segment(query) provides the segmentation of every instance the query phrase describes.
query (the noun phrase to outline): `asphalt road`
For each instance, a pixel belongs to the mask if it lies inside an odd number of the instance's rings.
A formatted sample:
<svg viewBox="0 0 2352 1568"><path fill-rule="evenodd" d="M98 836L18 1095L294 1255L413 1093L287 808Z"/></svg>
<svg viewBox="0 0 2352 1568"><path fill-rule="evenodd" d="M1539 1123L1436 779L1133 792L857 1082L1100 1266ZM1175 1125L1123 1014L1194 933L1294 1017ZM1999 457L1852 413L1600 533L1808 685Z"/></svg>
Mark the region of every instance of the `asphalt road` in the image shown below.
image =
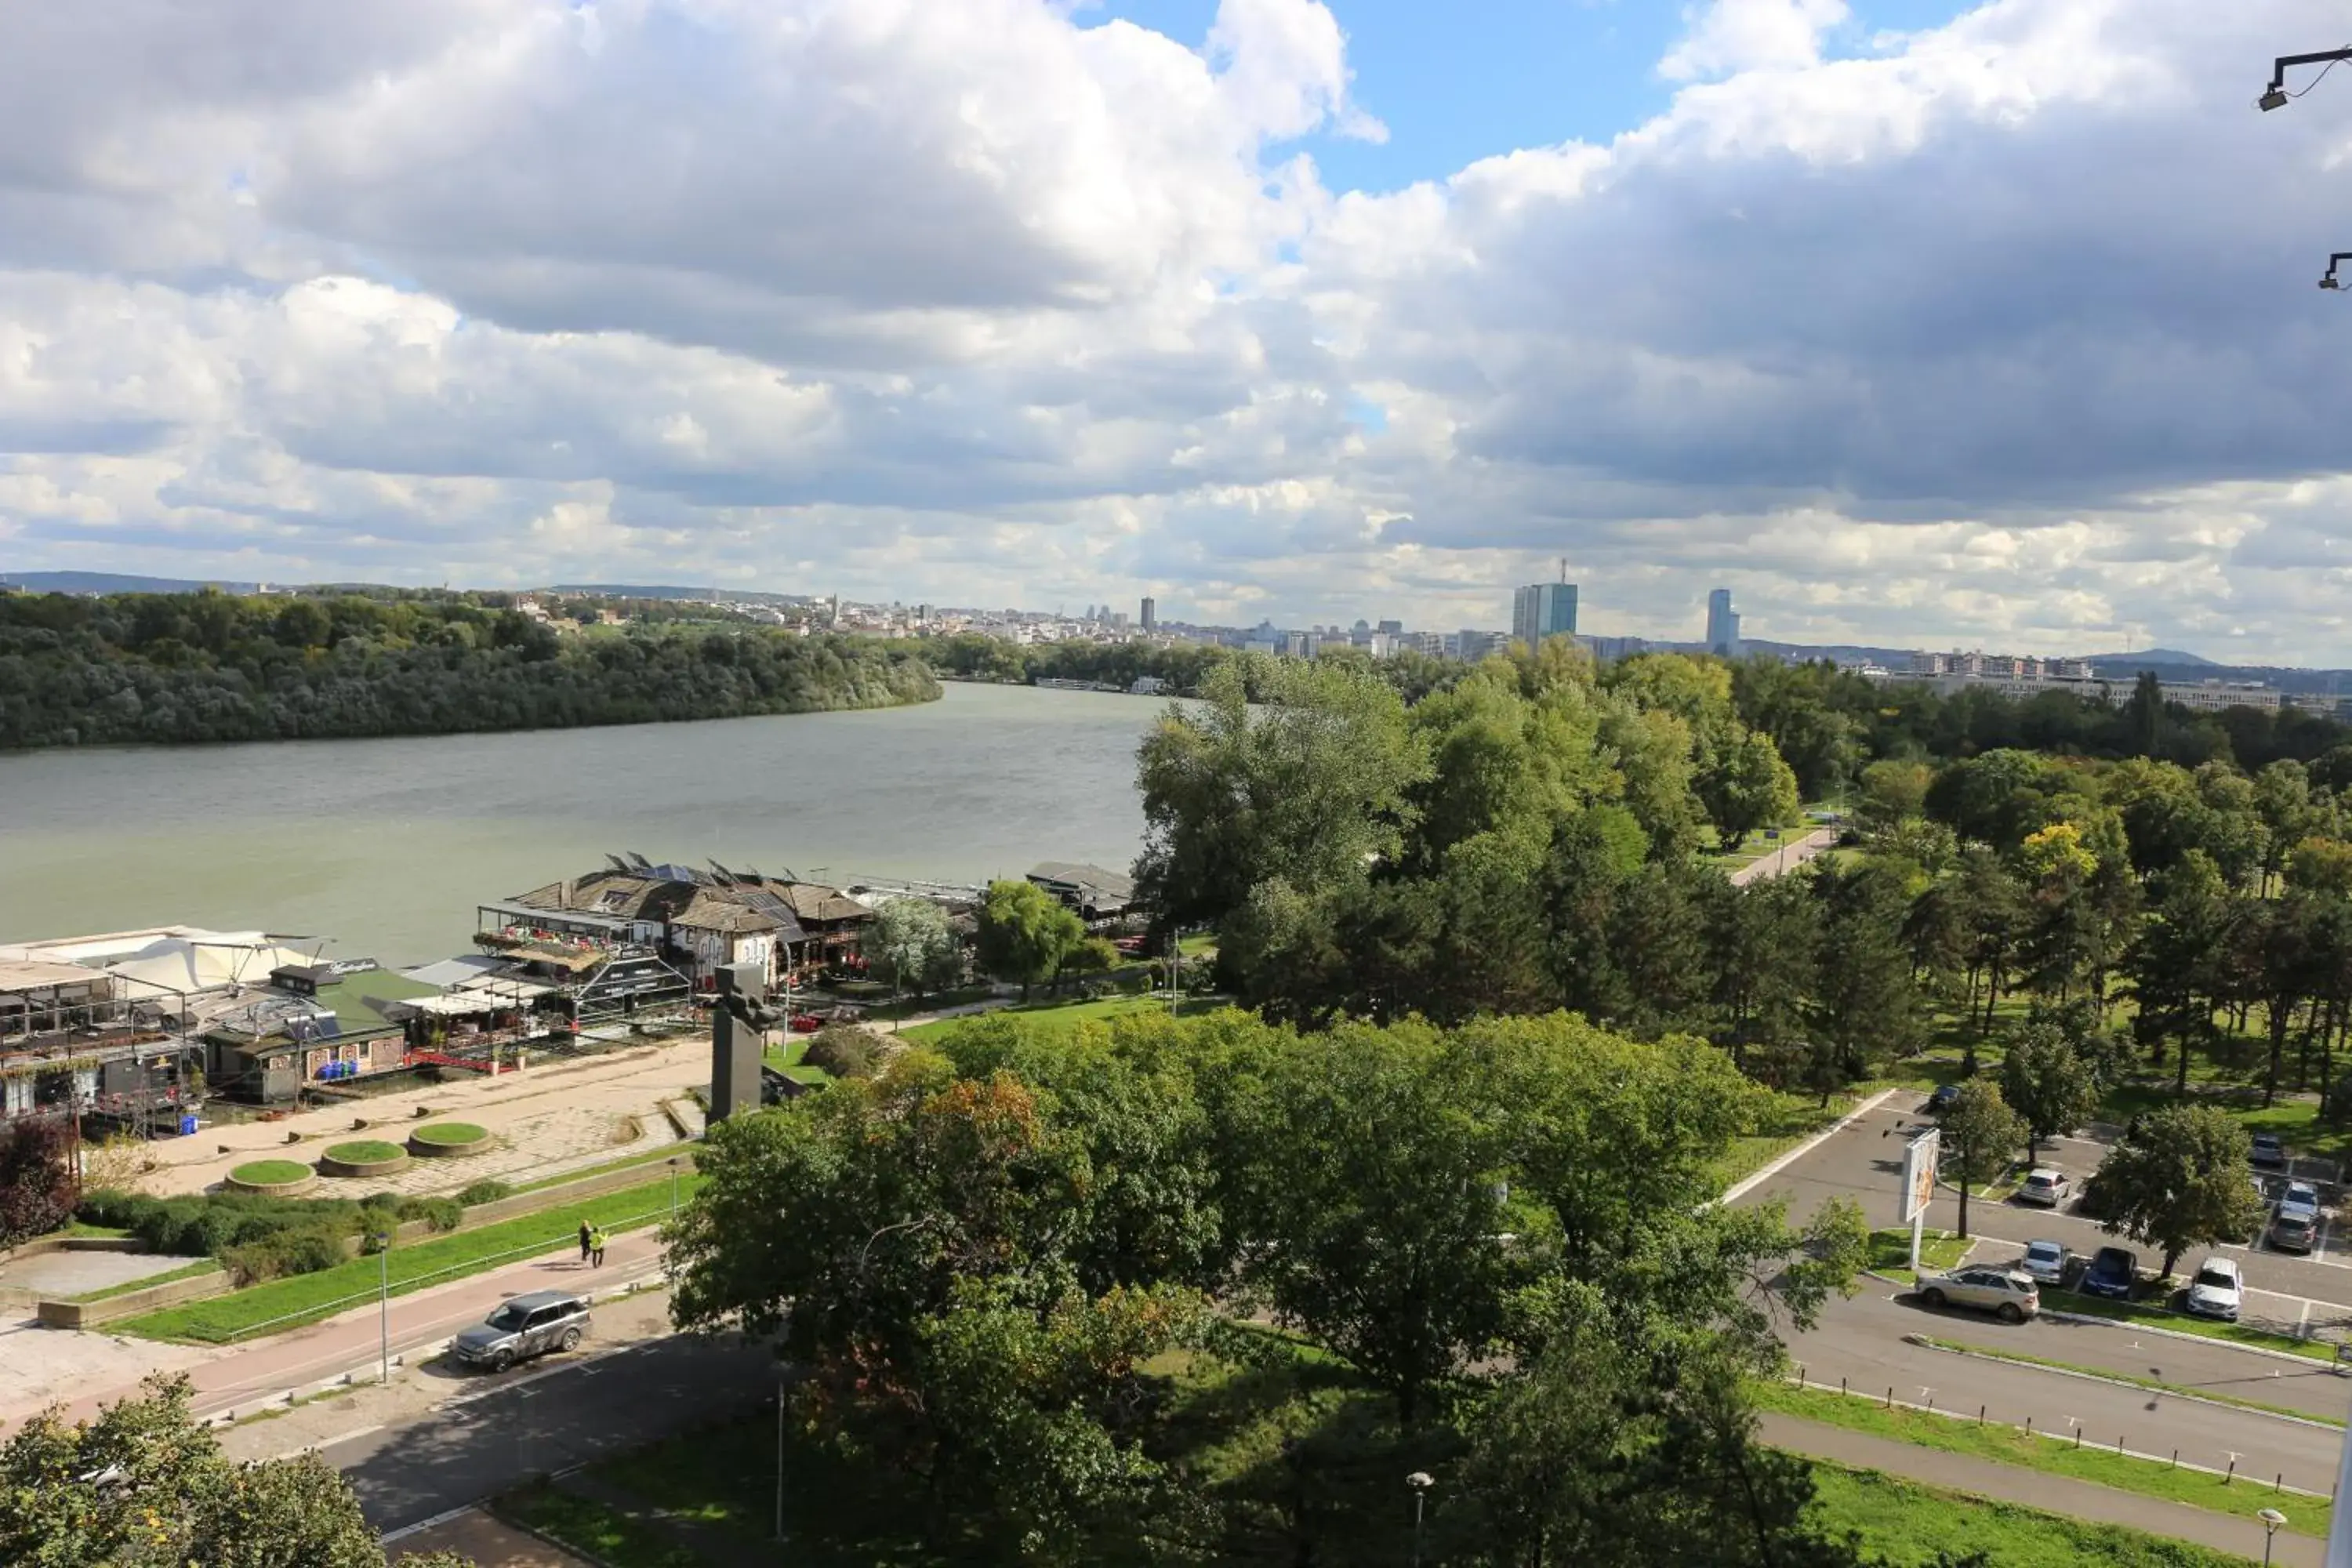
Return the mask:
<svg viewBox="0 0 2352 1568"><path fill-rule="evenodd" d="M447 1405L321 1449L322 1456L352 1482L370 1522L382 1531L396 1531L496 1495L536 1476L551 1474L720 1419L774 1397L776 1363L768 1350L681 1334L539 1374L521 1368L499 1380L484 1379L484 1393L464 1404Z"/></svg>
<svg viewBox="0 0 2352 1568"><path fill-rule="evenodd" d="M2327 1494L2334 1483L2341 1433L2256 1412L1906 1343L1902 1335L1918 1333L2188 1385L2280 1405L2306 1400L2340 1420L2352 1401L2352 1384L2322 1368L2311 1372L2225 1348L2210 1349L2112 1329L2036 1321L2012 1328L1977 1312L1930 1310L1871 1280L1863 1295L1830 1305L1814 1332L1795 1336L1789 1348L1810 1382L1883 1393L1891 1387L1895 1400L1984 1415L1990 1421L2065 1433L2080 1425L2086 1444L2113 1447L2120 1438L2129 1450L2225 1470L2235 1454L2240 1473Z"/></svg>

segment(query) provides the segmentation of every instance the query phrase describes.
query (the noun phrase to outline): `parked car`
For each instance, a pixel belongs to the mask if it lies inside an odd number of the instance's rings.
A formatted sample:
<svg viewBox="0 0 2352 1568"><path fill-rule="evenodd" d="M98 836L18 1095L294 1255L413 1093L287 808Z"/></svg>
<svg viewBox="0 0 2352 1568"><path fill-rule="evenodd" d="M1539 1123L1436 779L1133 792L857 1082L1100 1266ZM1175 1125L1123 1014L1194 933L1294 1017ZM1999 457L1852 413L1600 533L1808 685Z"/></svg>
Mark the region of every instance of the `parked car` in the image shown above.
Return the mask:
<svg viewBox="0 0 2352 1568"><path fill-rule="evenodd" d="M2280 1138L2274 1133L2258 1131L2252 1135L2250 1157L2252 1163L2259 1167L2276 1169L2285 1169L2289 1163L2287 1152Z"/></svg>
<svg viewBox="0 0 2352 1568"><path fill-rule="evenodd" d="M2123 1300L2129 1300L2137 1282L2137 1255L2126 1247L2104 1247L2097 1251L2077 1285L2077 1289L2086 1295Z"/></svg>
<svg viewBox="0 0 2352 1568"><path fill-rule="evenodd" d="M2041 1284L2063 1285L2067 1268L2074 1259L2071 1249L2060 1242L2043 1239L2030 1241L2016 1268Z"/></svg>
<svg viewBox="0 0 2352 1568"><path fill-rule="evenodd" d="M1932 1091L1927 1103L1927 1112L1940 1116L1955 1101L1959 1090L1959 1085L1953 1083L1944 1083Z"/></svg>
<svg viewBox="0 0 2352 1568"><path fill-rule="evenodd" d="M2018 1203L2054 1208L2062 1205L2072 1196L2071 1179L2063 1173L2051 1168L2038 1167L2031 1171L2014 1194Z"/></svg>
<svg viewBox="0 0 2352 1568"><path fill-rule="evenodd" d="M2240 1314L2243 1289L2242 1277L2238 1263L2229 1258L2213 1255L2201 1263L2187 1291L2186 1310L2192 1314L2236 1321Z"/></svg>
<svg viewBox="0 0 2352 1568"><path fill-rule="evenodd" d="M521 1361L555 1351L571 1351L578 1345L592 1323L587 1300L568 1291L544 1290L511 1297L483 1323L459 1333L451 1343L451 1355L460 1363L500 1372Z"/></svg>
<svg viewBox="0 0 2352 1568"><path fill-rule="evenodd" d="M2316 1188L2307 1182L2288 1182L2278 1202L2270 1226L2270 1244L2273 1249L2307 1253L2315 1247L2322 1213Z"/></svg>
<svg viewBox="0 0 2352 1568"><path fill-rule="evenodd" d="M2039 1311L2039 1288L2036 1281L2022 1272L1990 1267L1970 1267L1947 1273L1921 1275L1918 1293L1927 1305L1938 1308L1949 1304L1991 1311L2008 1322L2021 1322Z"/></svg>

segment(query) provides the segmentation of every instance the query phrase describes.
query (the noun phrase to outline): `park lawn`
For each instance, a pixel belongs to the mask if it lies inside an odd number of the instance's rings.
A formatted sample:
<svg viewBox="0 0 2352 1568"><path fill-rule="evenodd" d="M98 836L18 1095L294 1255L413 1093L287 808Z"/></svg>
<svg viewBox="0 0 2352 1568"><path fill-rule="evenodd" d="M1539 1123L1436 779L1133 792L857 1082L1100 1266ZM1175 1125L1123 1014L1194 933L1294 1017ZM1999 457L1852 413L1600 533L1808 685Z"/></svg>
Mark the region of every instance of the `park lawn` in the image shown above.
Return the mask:
<svg viewBox="0 0 2352 1568"><path fill-rule="evenodd" d="M1735 1139L1714 1165L1714 1176L1719 1187L1729 1187L1843 1118L1882 1086L1863 1083L1833 1095L1827 1108L1821 1106L1818 1096L1775 1091L1770 1108L1755 1132Z"/></svg>
<svg viewBox="0 0 2352 1568"><path fill-rule="evenodd" d="M1870 1236L1869 1267L1873 1272L1906 1282L1914 1279L1909 1262L1910 1232L1907 1227L1874 1230ZM1951 1231L1929 1228L1923 1233L1920 1261L1928 1271L1948 1271L1958 1266L1978 1244L1974 1238L1962 1238Z"/></svg>
<svg viewBox="0 0 2352 1568"><path fill-rule="evenodd" d="M781 1071L794 1081L808 1084L820 1084L831 1081L831 1075L824 1068L804 1063L804 1058L813 1037L804 1035L789 1036L782 1046L768 1050L763 1057L763 1064Z"/></svg>
<svg viewBox="0 0 2352 1568"><path fill-rule="evenodd" d="M612 1568L700 1568L702 1557L652 1525L638 1521L605 1505L541 1483L502 1495L490 1504L491 1513L537 1531Z"/></svg>
<svg viewBox="0 0 2352 1568"><path fill-rule="evenodd" d="M326 1157L354 1164L385 1162L400 1158L406 1152L400 1145L379 1140L360 1140L329 1145L324 1151Z"/></svg>
<svg viewBox="0 0 2352 1568"><path fill-rule="evenodd" d="M2152 1392L2224 1405L2341 1427L2347 1424L2341 1418L2201 1388L2189 1388L2158 1380L2118 1373L2112 1370L2021 1353L2001 1347L1919 1336L1920 1342L1931 1347L2030 1366L2052 1369L2143 1388Z"/></svg>
<svg viewBox="0 0 2352 1568"><path fill-rule="evenodd" d="M1157 994L1135 994L1090 1000L1046 1001L999 1009L980 1016L1014 1018L1024 1027L1065 1032L1087 1020L1108 1020L1128 1015L1169 1009L1165 992ZM900 1038L918 1043L934 1040L973 1019L955 1017L899 1030ZM1218 1011L1229 1005L1223 998L1187 996L1181 1003L1179 1016L1199 1016Z"/></svg>
<svg viewBox="0 0 2352 1568"><path fill-rule="evenodd" d="M1910 1445L2041 1471L2154 1498L2253 1520L2263 1508L2275 1508L2288 1517L2289 1528L2324 1538L2331 1511L2327 1500L2243 1484L2224 1485L2224 1478L2198 1470L2177 1468L2160 1459L2137 1458L2091 1443L2078 1447L2069 1439L1898 1406L1889 1407L1867 1398L1776 1382L1758 1384L1753 1393L1760 1408Z"/></svg>
<svg viewBox="0 0 2352 1568"><path fill-rule="evenodd" d="M2055 1291L2043 1298L2044 1312L2064 1312L2179 1331L2332 1363L2336 1357L2334 1342L2298 1339L2238 1324L2198 1317L2144 1302L2123 1302L2074 1293L2061 1297Z"/></svg>
<svg viewBox="0 0 2352 1568"><path fill-rule="evenodd" d="M1865 1469L1815 1460L1811 1470L1816 1490L1811 1517L1832 1534L1857 1533L1867 1550L1904 1565L1933 1563L1939 1551L1981 1550L1994 1568L2246 1568L2248 1559L2118 1526L2083 1522L2023 1506L1927 1486Z"/></svg>
<svg viewBox="0 0 2352 1568"><path fill-rule="evenodd" d="M398 1295L556 1247L573 1239L582 1223L624 1231L664 1221L669 1213L671 1183L667 1178L512 1219L393 1247L388 1254L390 1294ZM266 1324L278 1331L331 1315L377 1293L382 1264L372 1255L317 1272L274 1280L228 1294L110 1323L108 1331L153 1339L228 1343ZM682 1202L700 1184L700 1175L688 1173L677 1181L677 1195Z"/></svg>
<svg viewBox="0 0 2352 1568"><path fill-rule="evenodd" d="M982 984L927 994L919 997L908 996L860 1007L864 1020L877 1021L892 1020L988 1000L994 994L993 985Z"/></svg>
<svg viewBox="0 0 2352 1568"><path fill-rule="evenodd" d="M1214 931L1202 931L1180 938L1178 944L1180 957L1190 959L1213 957L1218 952L1218 937Z"/></svg>
<svg viewBox="0 0 2352 1568"><path fill-rule="evenodd" d="M171 1271L121 1281L68 1298L73 1303L88 1303L105 1300L188 1278L219 1271L221 1266L216 1260L207 1258L191 1262Z"/></svg>

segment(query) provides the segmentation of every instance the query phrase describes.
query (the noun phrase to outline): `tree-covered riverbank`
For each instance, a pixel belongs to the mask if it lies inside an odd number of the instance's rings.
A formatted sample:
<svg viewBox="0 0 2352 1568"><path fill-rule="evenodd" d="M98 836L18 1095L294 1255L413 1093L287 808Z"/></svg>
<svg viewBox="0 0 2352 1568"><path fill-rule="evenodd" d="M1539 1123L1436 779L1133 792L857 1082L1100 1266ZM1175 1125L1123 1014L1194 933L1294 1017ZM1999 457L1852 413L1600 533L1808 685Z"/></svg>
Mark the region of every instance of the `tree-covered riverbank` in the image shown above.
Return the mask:
<svg viewBox="0 0 2352 1568"><path fill-rule="evenodd" d="M747 628L598 626L563 633L490 596L288 598L203 595L0 595L0 750L90 743L226 742L446 733L679 721L880 707L936 700L940 689L925 662L866 640Z"/></svg>

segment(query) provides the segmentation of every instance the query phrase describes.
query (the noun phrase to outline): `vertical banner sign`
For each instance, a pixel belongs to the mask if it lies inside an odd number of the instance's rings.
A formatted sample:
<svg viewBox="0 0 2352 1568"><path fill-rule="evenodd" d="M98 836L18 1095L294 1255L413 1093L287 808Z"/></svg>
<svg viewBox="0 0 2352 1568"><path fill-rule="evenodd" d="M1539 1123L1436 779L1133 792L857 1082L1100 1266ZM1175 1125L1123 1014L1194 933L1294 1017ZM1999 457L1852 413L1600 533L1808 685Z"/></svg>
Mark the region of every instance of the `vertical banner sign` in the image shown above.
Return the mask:
<svg viewBox="0 0 2352 1568"><path fill-rule="evenodd" d="M1903 1172L1903 1216L1911 1226L1910 1266L1915 1278L1920 1269L1924 1216L1934 1196L1940 1150L1940 1130L1932 1128L1913 1138L1906 1146Z"/></svg>
<svg viewBox="0 0 2352 1568"><path fill-rule="evenodd" d="M1904 1206L1901 1218L1906 1222L1918 1222L1932 1201L1937 1176L1940 1145L1940 1129L1929 1129L1910 1141L1906 1146L1903 1177Z"/></svg>

